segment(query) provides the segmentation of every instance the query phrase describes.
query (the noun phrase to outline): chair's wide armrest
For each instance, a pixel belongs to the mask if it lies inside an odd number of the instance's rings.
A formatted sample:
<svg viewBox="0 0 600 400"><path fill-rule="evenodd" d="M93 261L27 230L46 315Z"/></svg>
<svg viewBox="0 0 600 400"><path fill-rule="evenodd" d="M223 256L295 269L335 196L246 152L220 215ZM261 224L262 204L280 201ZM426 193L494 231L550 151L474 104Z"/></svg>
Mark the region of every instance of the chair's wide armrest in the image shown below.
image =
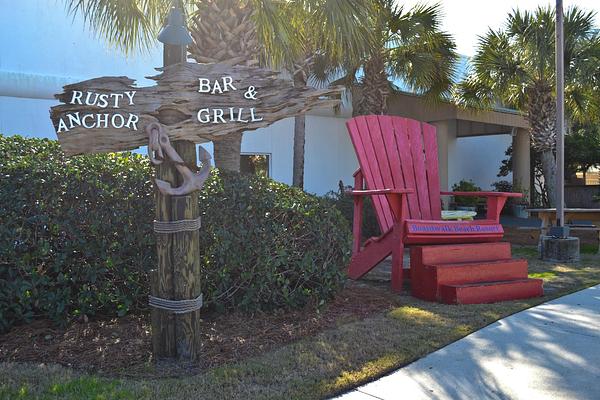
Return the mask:
<svg viewBox="0 0 600 400"><path fill-rule="evenodd" d="M522 193L499 192L487 191L482 191L480 192L441 192L441 196L460 196L483 197L510 197L517 198L524 197Z"/></svg>
<svg viewBox="0 0 600 400"><path fill-rule="evenodd" d="M349 194L359 196L371 195L375 195L398 194L405 194L414 193L414 189L377 189L375 190L350 190L346 192Z"/></svg>

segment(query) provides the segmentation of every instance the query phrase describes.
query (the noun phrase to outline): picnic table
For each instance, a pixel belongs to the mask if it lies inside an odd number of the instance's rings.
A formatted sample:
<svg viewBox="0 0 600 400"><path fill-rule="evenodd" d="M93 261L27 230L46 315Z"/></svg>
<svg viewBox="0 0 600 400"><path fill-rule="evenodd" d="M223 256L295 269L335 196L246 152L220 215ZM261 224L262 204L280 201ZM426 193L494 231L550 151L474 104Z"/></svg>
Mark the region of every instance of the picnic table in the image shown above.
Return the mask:
<svg viewBox="0 0 600 400"><path fill-rule="evenodd" d="M598 232L599 248L599 254L600 252L600 209L568 208L564 208L564 219L566 224L571 225L571 229L582 230L594 230ZM541 221L541 236L546 235L550 227L556 224L556 208L537 208L535 209L527 209L527 210L531 216L537 216ZM595 226L584 226L573 224L577 221L590 221Z"/></svg>

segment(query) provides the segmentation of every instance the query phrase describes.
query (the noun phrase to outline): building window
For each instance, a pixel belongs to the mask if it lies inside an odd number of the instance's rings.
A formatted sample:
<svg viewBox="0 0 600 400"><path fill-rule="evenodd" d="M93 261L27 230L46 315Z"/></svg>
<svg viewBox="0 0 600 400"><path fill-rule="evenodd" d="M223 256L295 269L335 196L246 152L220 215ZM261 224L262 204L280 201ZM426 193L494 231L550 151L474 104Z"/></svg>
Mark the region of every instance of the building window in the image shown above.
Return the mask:
<svg viewBox="0 0 600 400"><path fill-rule="evenodd" d="M266 176L270 176L270 154L241 154L240 172L242 173L263 175Z"/></svg>

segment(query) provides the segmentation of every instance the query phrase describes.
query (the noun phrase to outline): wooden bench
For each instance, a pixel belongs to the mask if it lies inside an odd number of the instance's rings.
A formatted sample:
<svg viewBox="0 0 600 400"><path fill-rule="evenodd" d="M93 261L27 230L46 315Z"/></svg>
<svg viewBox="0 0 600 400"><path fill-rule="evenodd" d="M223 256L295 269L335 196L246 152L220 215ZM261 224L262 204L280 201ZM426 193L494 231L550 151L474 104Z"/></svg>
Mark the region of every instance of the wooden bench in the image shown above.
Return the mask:
<svg viewBox="0 0 600 400"><path fill-rule="evenodd" d="M567 226L569 226L571 230L588 231L594 231L598 232L598 239L599 247L598 252L600 255L600 209L567 208L564 208L564 218ZM536 216L540 218L542 223L540 228L533 228L540 230L540 241L542 236L547 234L550 227L556 224L556 208L547 208L545 209L529 209L527 210L531 216ZM573 223L577 221L589 221L594 225L584 225Z"/></svg>

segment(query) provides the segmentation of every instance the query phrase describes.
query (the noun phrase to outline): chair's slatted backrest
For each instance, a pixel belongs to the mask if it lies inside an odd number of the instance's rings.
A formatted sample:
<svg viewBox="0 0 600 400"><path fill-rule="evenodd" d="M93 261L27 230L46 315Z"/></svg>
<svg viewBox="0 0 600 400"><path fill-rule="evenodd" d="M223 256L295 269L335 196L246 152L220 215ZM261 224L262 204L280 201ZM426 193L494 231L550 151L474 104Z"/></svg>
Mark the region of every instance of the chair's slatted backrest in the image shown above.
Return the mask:
<svg viewBox="0 0 600 400"><path fill-rule="evenodd" d="M435 127L426 123L395 116L373 116L358 116L349 120L347 125L359 162L368 189L403 188L415 189L415 193L408 194L407 217L414 219L441 220L440 190L436 133ZM393 226L392 212L385 195L373 196L373 202L382 233L388 230Z"/></svg>

